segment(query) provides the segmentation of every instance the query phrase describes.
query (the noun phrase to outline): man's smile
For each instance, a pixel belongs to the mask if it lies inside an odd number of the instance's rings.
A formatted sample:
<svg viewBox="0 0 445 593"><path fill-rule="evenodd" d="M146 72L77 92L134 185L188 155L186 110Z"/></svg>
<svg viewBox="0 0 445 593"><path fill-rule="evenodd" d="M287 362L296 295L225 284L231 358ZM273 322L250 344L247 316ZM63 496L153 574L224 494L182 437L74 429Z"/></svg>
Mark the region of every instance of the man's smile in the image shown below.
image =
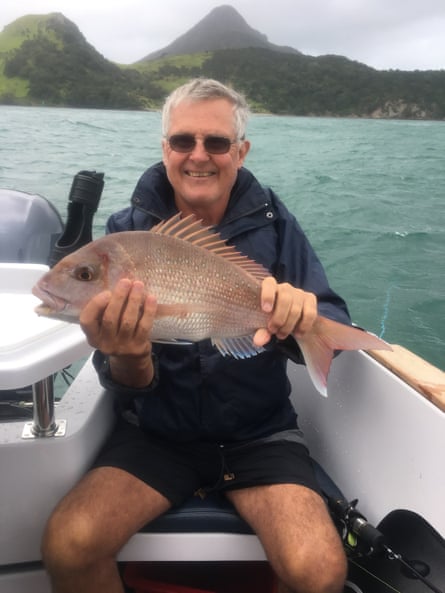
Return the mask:
<svg viewBox="0 0 445 593"><path fill-rule="evenodd" d="M216 174L213 172L208 172L204 171L198 172L200 171L191 171L187 170L186 172L185 170L185 174L191 177L199 178L210 177L214 175Z"/></svg>

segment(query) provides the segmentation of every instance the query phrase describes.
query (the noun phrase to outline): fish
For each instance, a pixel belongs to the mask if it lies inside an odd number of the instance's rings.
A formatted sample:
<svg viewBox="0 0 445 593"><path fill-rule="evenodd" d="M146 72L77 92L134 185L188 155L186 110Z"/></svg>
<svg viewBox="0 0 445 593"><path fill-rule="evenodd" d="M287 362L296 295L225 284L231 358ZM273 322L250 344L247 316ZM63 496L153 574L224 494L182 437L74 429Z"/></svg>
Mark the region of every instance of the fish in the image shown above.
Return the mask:
<svg viewBox="0 0 445 593"><path fill-rule="evenodd" d="M104 290L111 290L121 278L143 281L146 290L157 298L157 309L150 337L153 342L192 343L209 338L222 355L242 359L260 354L265 348L253 344L253 336L256 330L267 326L270 314L263 312L261 306L261 283L270 273L260 264L238 251L234 246L227 244L213 228L206 226L192 214L183 218L178 214L148 230L119 232L100 237L66 256L38 280L31 292L43 302L35 308L36 314L78 323L81 310L92 297ZM303 336L293 335L301 351L311 379L319 392L327 397L327 379L334 353L338 350L391 349L388 344L373 334L329 319L319 315L310 331Z"/></svg>

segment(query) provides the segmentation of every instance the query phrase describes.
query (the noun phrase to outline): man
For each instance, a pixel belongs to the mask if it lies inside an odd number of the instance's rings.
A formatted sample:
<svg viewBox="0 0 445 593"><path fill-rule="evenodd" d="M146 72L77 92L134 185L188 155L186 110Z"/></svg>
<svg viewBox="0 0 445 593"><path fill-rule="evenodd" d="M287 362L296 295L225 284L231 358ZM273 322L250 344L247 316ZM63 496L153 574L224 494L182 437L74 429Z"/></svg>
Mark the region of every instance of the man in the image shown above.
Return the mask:
<svg viewBox="0 0 445 593"><path fill-rule="evenodd" d="M116 429L93 468L58 506L49 521L43 544L43 558L56 593L123 592L114 557L134 533L174 505L179 505L198 490L222 490L258 535L285 591L300 593L337 593L342 591L346 568L342 545L320 495L309 457L290 402L285 356L274 346L250 360L225 359L207 340L188 346L150 343L150 331L156 310L156 295L146 294L141 282L122 279L113 292L106 291L93 298L81 313L81 326L96 351L94 361L103 384L116 394L122 411ZM350 323L345 303L330 289L320 263L296 221L271 190L263 188L243 166L250 144L244 137L248 109L243 97L216 81L197 79L179 88L167 99L163 112L163 161L144 172L132 197L132 206L110 217L108 231L146 229L178 212L185 216L191 214L214 226L223 238L272 272L262 285L262 308L271 315L268 327L257 330L254 339L257 346L284 339L296 329L301 335L310 330L318 313L345 323Z"/></svg>

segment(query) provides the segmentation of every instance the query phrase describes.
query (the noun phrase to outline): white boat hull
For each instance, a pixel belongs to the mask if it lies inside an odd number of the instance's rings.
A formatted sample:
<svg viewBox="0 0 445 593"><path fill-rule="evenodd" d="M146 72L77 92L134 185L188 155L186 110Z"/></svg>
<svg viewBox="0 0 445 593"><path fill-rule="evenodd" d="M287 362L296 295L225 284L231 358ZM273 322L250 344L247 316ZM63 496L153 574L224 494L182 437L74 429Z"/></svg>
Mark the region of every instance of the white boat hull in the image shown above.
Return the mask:
<svg viewBox="0 0 445 593"><path fill-rule="evenodd" d="M445 538L445 515L443 508L445 485L445 413L372 357L362 352L344 352L334 360L329 379L327 399L319 395L311 383L305 367L288 363L293 388L292 400L299 414L299 421L308 441L312 455L334 480L348 500L359 498L359 510L375 525L394 509L409 509L424 518L441 536ZM49 593L49 583L41 567L35 564L40 561L40 541L47 518L56 504L87 470L112 426L113 418L113 397L100 387L95 370L89 360L62 399L56 410L56 422L66 421L66 434L59 437L23 438L24 421L0 422L0 592L5 593ZM121 561L265 561L264 551L255 535L210 533L144 533L134 535L118 556ZM6 380L6 388L26 374L27 379L37 380L38 366L29 364L28 350L31 344L24 341L21 359L16 345L18 366L11 365L11 348L0 348L0 359L8 360L0 380ZM53 364L56 359L54 351L48 356L43 354L54 330L41 332L37 328L33 341L37 355L47 359L42 366L46 372L48 360ZM77 355L79 344L71 340L60 340ZM62 366L66 363L63 353L58 345L57 355Z"/></svg>

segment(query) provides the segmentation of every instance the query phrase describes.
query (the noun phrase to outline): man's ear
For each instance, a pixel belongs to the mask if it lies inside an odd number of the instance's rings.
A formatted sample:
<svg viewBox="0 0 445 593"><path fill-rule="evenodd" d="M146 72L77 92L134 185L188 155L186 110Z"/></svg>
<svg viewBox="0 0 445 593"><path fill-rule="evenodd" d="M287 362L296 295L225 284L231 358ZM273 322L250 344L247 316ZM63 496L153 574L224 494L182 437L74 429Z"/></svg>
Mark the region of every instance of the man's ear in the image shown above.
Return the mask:
<svg viewBox="0 0 445 593"><path fill-rule="evenodd" d="M240 144L238 151L238 168L241 168L243 165L246 157L249 151L251 146L250 141L246 140L243 140Z"/></svg>

